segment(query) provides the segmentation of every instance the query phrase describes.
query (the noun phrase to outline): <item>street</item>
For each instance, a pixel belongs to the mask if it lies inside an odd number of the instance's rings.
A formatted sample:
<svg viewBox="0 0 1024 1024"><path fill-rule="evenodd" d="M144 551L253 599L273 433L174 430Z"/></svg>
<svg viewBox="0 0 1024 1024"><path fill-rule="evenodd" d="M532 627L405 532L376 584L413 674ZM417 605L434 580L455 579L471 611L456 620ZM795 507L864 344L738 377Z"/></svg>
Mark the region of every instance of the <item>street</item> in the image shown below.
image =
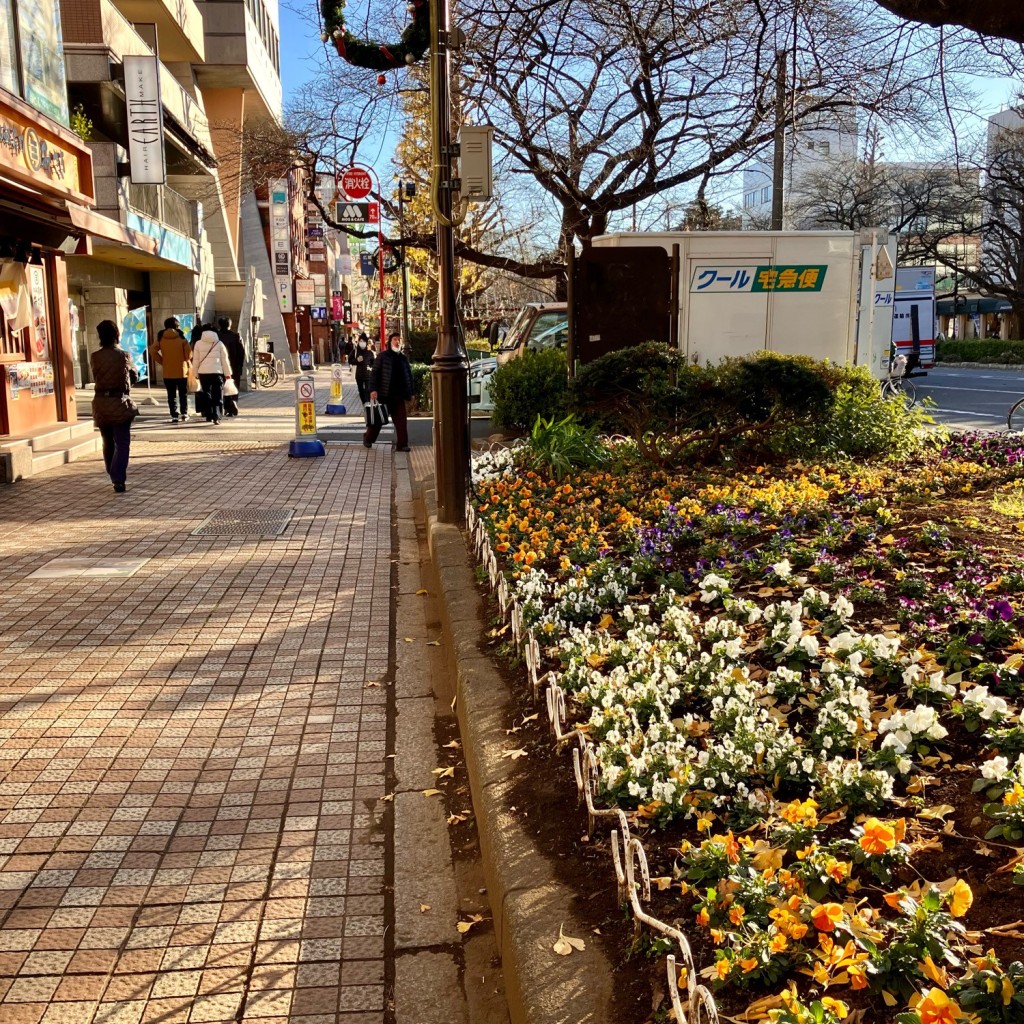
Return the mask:
<svg viewBox="0 0 1024 1024"><path fill-rule="evenodd" d="M936 403L932 411L938 422L962 429L1005 429L1008 411L1011 405L1024 395L1024 368L1005 369L940 367L929 371L927 376L914 379L919 401L928 396Z"/></svg>

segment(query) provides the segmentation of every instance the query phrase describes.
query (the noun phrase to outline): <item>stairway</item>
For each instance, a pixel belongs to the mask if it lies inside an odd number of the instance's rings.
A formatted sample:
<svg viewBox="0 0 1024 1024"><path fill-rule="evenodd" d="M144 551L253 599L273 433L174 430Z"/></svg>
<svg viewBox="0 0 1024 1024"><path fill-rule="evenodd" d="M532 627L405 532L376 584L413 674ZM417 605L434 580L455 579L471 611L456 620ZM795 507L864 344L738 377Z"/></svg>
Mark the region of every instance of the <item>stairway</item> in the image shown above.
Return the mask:
<svg viewBox="0 0 1024 1024"><path fill-rule="evenodd" d="M22 437L13 437L0 441L0 483L11 483L36 475L101 451L103 441L90 420L74 424L62 424Z"/></svg>

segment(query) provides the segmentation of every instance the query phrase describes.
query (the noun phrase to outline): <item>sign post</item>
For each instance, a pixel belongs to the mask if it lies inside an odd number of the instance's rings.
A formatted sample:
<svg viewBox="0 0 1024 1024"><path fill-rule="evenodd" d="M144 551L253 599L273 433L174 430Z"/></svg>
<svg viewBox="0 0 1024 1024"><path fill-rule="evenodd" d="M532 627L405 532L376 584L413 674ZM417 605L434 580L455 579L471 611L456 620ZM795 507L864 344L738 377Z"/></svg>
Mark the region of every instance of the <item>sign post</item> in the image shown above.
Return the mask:
<svg viewBox="0 0 1024 1024"><path fill-rule="evenodd" d="M330 396L326 408L325 413L329 415L345 415L347 411L343 402L342 387L343 368L341 364L334 363L331 369L331 376L332 380Z"/></svg>
<svg viewBox="0 0 1024 1024"><path fill-rule="evenodd" d="M327 453L323 442L317 435L315 405L315 384L312 375L303 374L296 379L295 438L289 442L289 458L322 457Z"/></svg>
<svg viewBox="0 0 1024 1024"><path fill-rule="evenodd" d="M361 205L366 207L366 215L369 223L376 221L378 238L377 267L379 279L380 341L379 351L383 353L387 345L385 300L384 241L378 203L360 204L356 202L370 195L376 172L372 169L367 169L354 165L341 173L337 179L338 186L350 202L346 204L339 203L339 209L343 212L350 209L352 218L360 214L355 208ZM382 195L378 178L377 183L378 198Z"/></svg>

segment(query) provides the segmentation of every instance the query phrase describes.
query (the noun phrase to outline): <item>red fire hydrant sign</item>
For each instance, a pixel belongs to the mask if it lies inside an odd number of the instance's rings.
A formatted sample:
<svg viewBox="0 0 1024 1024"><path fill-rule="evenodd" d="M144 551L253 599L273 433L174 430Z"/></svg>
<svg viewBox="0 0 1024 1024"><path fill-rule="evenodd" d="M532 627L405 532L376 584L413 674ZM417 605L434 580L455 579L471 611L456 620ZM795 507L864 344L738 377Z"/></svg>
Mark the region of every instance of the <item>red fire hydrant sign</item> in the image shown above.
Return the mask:
<svg viewBox="0 0 1024 1024"><path fill-rule="evenodd" d="M339 180L339 187L350 200L360 200L365 198L370 194L372 186L372 177L368 171L358 166L352 166L341 173Z"/></svg>

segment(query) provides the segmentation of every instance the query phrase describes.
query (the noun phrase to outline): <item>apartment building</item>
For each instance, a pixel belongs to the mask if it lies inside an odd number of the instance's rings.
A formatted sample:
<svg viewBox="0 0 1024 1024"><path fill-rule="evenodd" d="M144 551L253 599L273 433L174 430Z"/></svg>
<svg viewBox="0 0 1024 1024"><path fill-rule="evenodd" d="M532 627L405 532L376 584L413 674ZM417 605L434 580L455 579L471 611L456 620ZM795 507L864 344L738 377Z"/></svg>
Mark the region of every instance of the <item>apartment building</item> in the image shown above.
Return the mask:
<svg viewBox="0 0 1024 1024"><path fill-rule="evenodd" d="M251 266L267 259L262 233L245 230L246 185L242 165L243 126L249 118L280 118L281 100L276 3L244 0L61 0L70 111L91 152L95 177L96 211L107 227L90 252L68 260L69 297L77 313L76 372L80 380L88 380L88 352L95 344L95 324L108 318L122 324L131 313L146 324L150 347L167 316L208 320L222 314L248 326L254 304Z"/></svg>

